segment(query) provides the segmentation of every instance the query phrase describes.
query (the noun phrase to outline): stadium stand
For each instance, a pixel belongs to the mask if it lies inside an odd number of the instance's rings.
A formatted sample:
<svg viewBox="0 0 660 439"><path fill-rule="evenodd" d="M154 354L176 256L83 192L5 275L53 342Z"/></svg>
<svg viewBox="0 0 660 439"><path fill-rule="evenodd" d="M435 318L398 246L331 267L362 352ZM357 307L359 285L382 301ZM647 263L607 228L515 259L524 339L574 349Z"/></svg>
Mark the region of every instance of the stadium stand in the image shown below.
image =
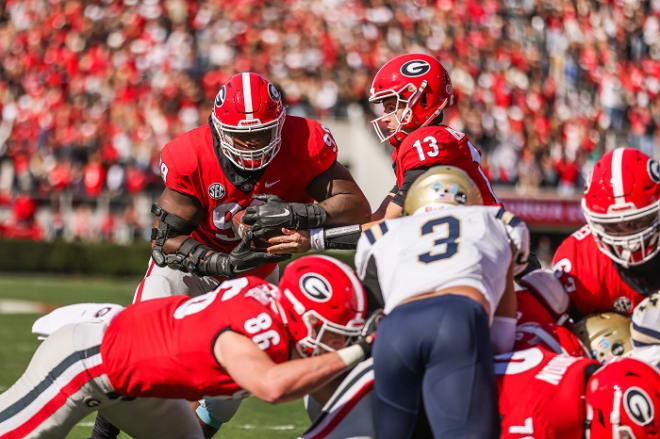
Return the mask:
<svg viewBox="0 0 660 439"><path fill-rule="evenodd" d="M375 69L394 54L424 50L438 57L450 72L458 102L445 121L457 130L466 132L484 153L484 166L494 183L510 186L518 196L533 196L546 187L562 196L578 193L593 163L606 151L625 143L658 157L660 148L660 2L633 0L565 1L345 0L217 0L201 3L190 0L105 0L98 2L43 0L5 0L0 9L0 234L45 239L58 237L127 242L149 231L149 201L159 191L158 160L160 147L176 135L205 122L218 85L237 71L251 70L264 74L283 89L290 113L325 119L344 119L357 111L371 118L366 96ZM359 147L344 143L343 148Z"/></svg>

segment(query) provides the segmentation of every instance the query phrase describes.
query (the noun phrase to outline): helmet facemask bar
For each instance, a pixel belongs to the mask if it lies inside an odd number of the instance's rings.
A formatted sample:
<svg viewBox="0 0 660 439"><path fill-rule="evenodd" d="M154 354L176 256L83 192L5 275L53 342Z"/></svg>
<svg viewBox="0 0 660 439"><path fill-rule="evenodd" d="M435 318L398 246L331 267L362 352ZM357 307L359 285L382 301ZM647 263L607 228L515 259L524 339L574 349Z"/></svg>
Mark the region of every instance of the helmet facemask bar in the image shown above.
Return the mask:
<svg viewBox="0 0 660 439"><path fill-rule="evenodd" d="M296 347L299 354L304 357L314 356L324 352L334 352L336 349L322 342L324 336L326 332L338 334L345 337L344 347L350 344L360 335L364 322L359 315L348 323L353 326L336 324L324 318L317 312L313 310L309 310L303 314L302 319L306 326L308 335L296 343Z"/></svg>
<svg viewBox="0 0 660 439"><path fill-rule="evenodd" d="M594 235L595 240L600 250L615 262L625 267L639 265L652 259L660 250L659 242L660 236L660 201L648 207L630 212L599 214L590 211L583 198L582 205L585 217ZM642 225L631 233L613 234L611 230L616 229L618 225L637 222Z"/></svg>
<svg viewBox="0 0 660 439"><path fill-rule="evenodd" d="M418 89L413 83L407 83L397 91L391 89L383 90L373 94L368 100L372 103L379 103L390 97L396 97L397 101L394 111L382 115L372 120L371 123L382 144L400 132L407 133L403 128L407 124L409 124L413 116L413 108L424 92L427 85L427 81L423 81ZM437 117L450 101L447 99L419 126L414 128L416 129L427 125ZM388 136L381 126L381 122L389 117L394 117L397 123L396 127ZM413 92L407 100L403 98L402 93L407 90ZM401 107L401 103L406 103L400 116L397 113Z"/></svg>
<svg viewBox="0 0 660 439"><path fill-rule="evenodd" d="M263 168L269 164L280 150L282 129L284 124L286 114L283 110L278 118L265 124L261 124L259 120L252 120L250 124L236 126L232 126L224 124L212 112L212 120L220 139L221 148L224 155L235 165L241 169L246 170L258 170ZM270 142L264 147L252 150L246 149L235 148L232 133L257 133L266 131L271 130Z"/></svg>

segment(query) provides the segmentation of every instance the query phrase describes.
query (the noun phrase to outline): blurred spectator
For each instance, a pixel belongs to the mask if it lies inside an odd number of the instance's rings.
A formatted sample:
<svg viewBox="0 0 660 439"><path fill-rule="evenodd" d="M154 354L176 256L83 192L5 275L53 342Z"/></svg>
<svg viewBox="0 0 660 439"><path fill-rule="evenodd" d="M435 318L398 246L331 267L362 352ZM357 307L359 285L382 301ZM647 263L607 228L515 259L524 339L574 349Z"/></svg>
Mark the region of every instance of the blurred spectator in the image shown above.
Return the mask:
<svg viewBox="0 0 660 439"><path fill-rule="evenodd" d="M395 54L422 50L437 56L450 72L458 101L445 118L454 129L465 131L483 150L486 167L494 183L509 184L528 194L542 187L558 188L566 194L580 189L592 160L615 146L627 143L651 155L660 156L660 0L531 0L527 1L465 0L214 0L203 2L188 0L6 0L0 3L0 196L12 198L19 190L48 205L54 196L80 201L113 200L133 210L136 196L158 190L158 160L160 148L173 137L206 121L217 87L236 71L254 70L282 86L290 112L315 117L347 117L347 105L357 103L370 113L365 98L373 71ZM72 216L54 211L67 224L74 222L73 236L87 236L83 219L106 225L99 215L82 206Z"/></svg>

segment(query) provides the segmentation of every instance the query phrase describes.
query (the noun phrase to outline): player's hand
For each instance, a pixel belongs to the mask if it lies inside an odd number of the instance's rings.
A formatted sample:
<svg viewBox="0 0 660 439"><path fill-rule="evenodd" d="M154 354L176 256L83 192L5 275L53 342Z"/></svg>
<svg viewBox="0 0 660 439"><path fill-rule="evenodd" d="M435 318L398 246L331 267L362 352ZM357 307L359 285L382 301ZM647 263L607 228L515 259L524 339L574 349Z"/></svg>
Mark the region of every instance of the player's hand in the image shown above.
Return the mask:
<svg viewBox="0 0 660 439"><path fill-rule="evenodd" d="M254 238L254 233L249 229L245 234L240 243L229 253L228 258L229 271L232 277L251 270L265 264L280 262L289 258L291 254L273 254L251 248L251 244Z"/></svg>
<svg viewBox="0 0 660 439"><path fill-rule="evenodd" d="M264 203L259 205L252 205L247 208L242 220L246 224L251 226L253 230L264 229L278 229L282 228L295 229L307 229L321 226L325 222L327 215L325 211L320 205L312 203L293 203L285 202L276 195L264 194L259 194L253 198Z"/></svg>
<svg viewBox="0 0 660 439"><path fill-rule="evenodd" d="M371 353L372 347L375 340L378 326L385 315L381 307L373 312L366 321L364 326L356 342L361 346L367 358Z"/></svg>
<svg viewBox="0 0 660 439"><path fill-rule="evenodd" d="M268 246L266 250L268 253L279 254L302 253L311 249L310 232L306 230L294 230L285 228L281 228L282 235L273 236L267 239Z"/></svg>

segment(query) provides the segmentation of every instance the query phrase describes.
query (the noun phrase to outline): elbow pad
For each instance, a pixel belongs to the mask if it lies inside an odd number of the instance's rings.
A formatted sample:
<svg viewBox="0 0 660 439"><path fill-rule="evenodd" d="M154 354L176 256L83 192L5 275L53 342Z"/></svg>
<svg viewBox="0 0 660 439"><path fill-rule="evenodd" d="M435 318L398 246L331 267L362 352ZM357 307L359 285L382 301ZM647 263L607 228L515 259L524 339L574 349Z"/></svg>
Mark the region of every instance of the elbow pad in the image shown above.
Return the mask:
<svg viewBox="0 0 660 439"><path fill-rule="evenodd" d="M161 208L157 204L153 204L150 211L159 219L157 227L152 228L151 239L153 242L152 253L152 257L156 265L163 267L167 265L180 263L180 258L176 258L176 255L168 255L163 252L163 247L167 239L183 235L188 235L193 232L196 226L195 224L182 218L177 215L168 212Z"/></svg>
<svg viewBox="0 0 660 439"><path fill-rule="evenodd" d="M514 345L515 339L516 319L511 317L494 316L490 331L491 342L494 348L494 354L500 354L512 351Z"/></svg>

